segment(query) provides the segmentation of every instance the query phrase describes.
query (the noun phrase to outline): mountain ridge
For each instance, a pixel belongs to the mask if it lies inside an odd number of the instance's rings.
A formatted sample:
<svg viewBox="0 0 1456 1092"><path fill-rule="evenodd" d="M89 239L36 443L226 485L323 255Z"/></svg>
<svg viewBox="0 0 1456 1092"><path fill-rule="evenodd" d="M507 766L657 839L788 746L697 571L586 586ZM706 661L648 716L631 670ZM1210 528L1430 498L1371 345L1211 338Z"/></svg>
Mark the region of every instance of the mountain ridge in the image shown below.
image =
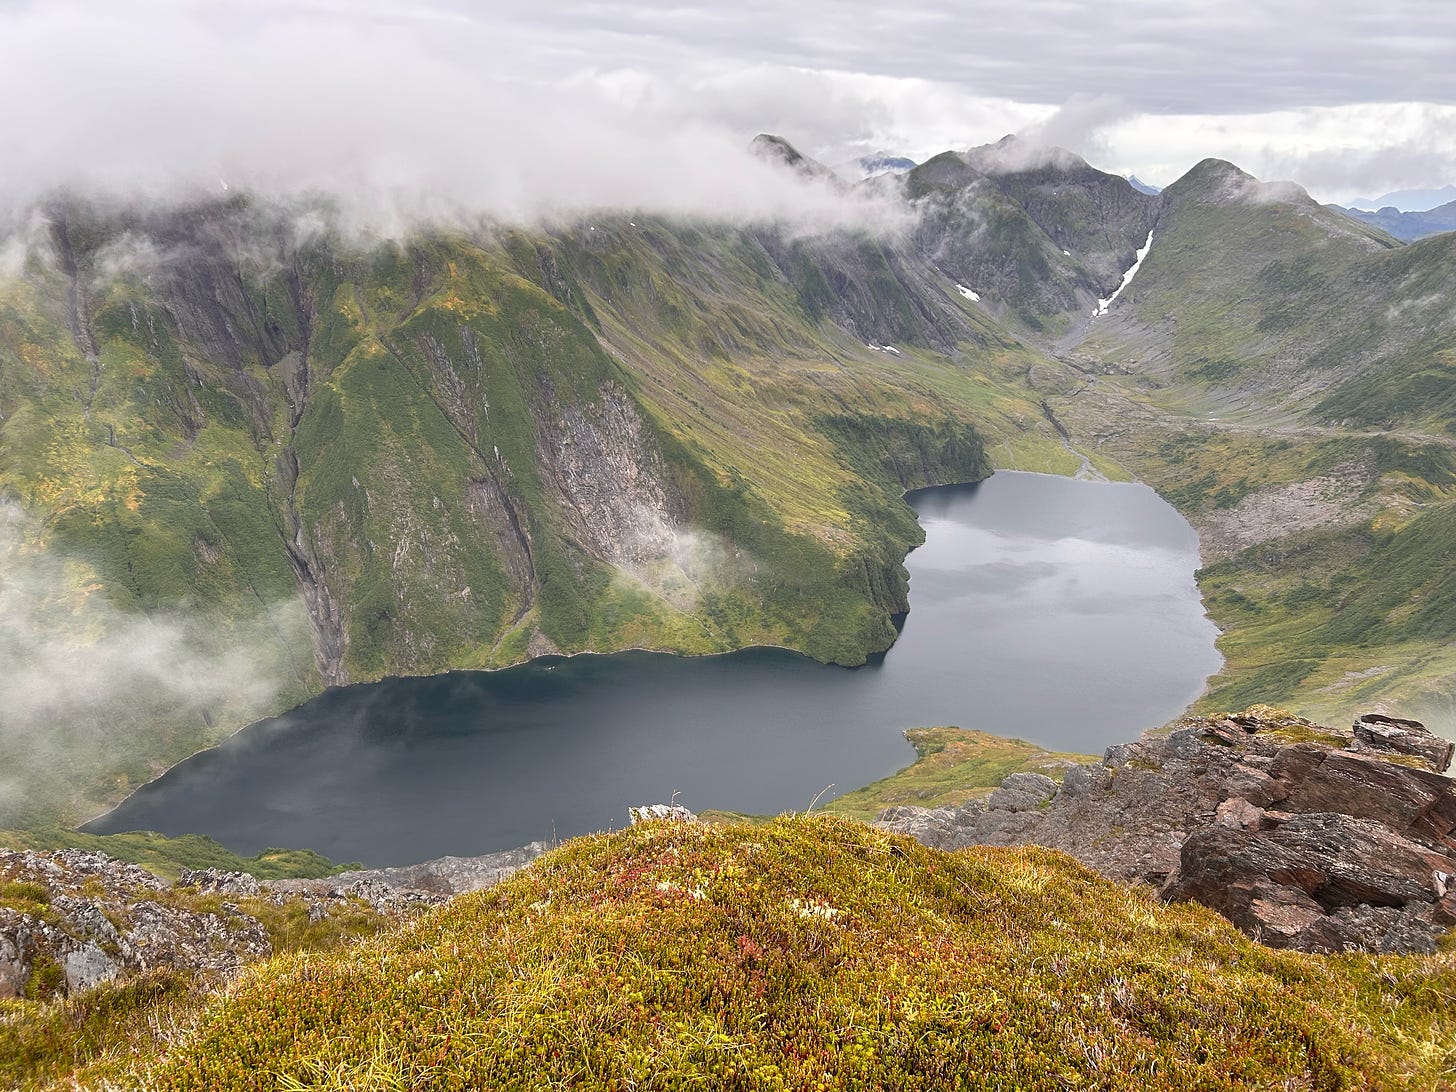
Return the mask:
<svg viewBox="0 0 1456 1092"><path fill-rule="evenodd" d="M157 695L181 714L128 698L102 710L115 739L146 729L81 781L93 809L240 723L295 703L328 682L515 662L543 652L642 646L705 652L760 641L851 664L894 639L889 617L906 606L902 557L920 533L898 493L911 486L981 477L993 466L1146 477L1206 532L1242 547L1289 537L1292 498L1338 493L1308 531L1329 536L1330 581L1347 578L1355 554L1435 549L1450 484L1442 435L1456 415L1440 401L1450 330L1406 320L1451 291L1441 238L1408 247L1320 207L1299 189L1257 182L1231 164L1206 160L1157 197L1071 157L1006 142L931 158L894 183L919 219L911 231L809 233L606 214L551 228L443 231L359 246L327 231L295 240L290 217L240 198L164 213L52 205L54 230L19 278L6 282L0 342L0 487L15 500L10 557L36 557L41 541L67 549L34 583L86 589L81 627L41 593L27 609L47 627L123 632L136 612L190 612L209 621L173 647L256 648L256 675L285 681L246 708L200 689ZM1245 557L1204 576L1229 649L1251 642L1230 665L1232 696L1294 701L1290 681L1348 658L1347 674L1370 669L1344 635L1292 657L1273 683L1268 643L1245 600L1280 618ZM29 776L52 786L35 819L77 806L42 753ZM1147 263L1106 316L1093 318L1153 231ZM1371 619L1376 631L1439 639L1439 630ZM1439 678L1444 660L1421 651L1422 677ZM773 146L791 169L794 150L780 137Z"/></svg>

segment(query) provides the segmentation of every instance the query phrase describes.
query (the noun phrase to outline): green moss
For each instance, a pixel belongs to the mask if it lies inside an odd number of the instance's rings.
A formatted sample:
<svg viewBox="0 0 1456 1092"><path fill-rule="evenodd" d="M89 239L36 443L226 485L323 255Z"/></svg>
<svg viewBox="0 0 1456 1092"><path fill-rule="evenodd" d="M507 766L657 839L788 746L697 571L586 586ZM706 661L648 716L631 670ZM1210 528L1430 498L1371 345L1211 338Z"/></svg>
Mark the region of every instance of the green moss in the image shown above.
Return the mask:
<svg viewBox="0 0 1456 1092"><path fill-rule="evenodd" d="M30 973L24 987L24 998L29 1001L46 1001L61 994L65 985L65 975L61 964L48 954L38 953L32 958Z"/></svg>
<svg viewBox="0 0 1456 1092"><path fill-rule="evenodd" d="M193 1035L141 1055L130 1077L158 1090L386 1087L897 1088L1200 1087L1427 1088L1451 1066L1453 976L1446 959L1322 958L1265 950L1201 907L1162 907L1151 896L1101 879L1062 855L1038 849L978 849L949 855L846 821L798 818L761 826L651 825L571 843L489 892L461 898L397 934L326 956L297 955L270 962L210 1005Z"/></svg>
<svg viewBox="0 0 1456 1092"><path fill-rule="evenodd" d="M50 909L49 891L43 884L16 880L0 880L0 907L37 917L44 917Z"/></svg>

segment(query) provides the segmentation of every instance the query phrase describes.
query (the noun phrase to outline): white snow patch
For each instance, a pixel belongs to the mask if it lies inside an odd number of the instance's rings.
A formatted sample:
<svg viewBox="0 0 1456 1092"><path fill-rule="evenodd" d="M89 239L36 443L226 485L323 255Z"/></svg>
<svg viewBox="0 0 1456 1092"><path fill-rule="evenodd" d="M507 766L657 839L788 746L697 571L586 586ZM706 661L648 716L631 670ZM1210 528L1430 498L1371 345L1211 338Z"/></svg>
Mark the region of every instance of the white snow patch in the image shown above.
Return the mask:
<svg viewBox="0 0 1456 1092"><path fill-rule="evenodd" d="M866 348L873 351L892 354L897 356L901 355L900 351L894 347L889 345L876 345L872 343L866 343Z"/></svg>
<svg viewBox="0 0 1456 1092"><path fill-rule="evenodd" d="M968 287L958 283L955 286L956 290L965 298L973 302L980 302L980 295Z"/></svg>
<svg viewBox="0 0 1456 1092"><path fill-rule="evenodd" d="M1064 256L1070 256L1070 251L1063 249L1062 252Z"/></svg>
<svg viewBox="0 0 1456 1092"><path fill-rule="evenodd" d="M1119 285L1108 299L1099 299L1092 317L1098 317L1106 315L1110 306L1131 282L1150 250L1154 233L1150 230L1144 246L1137 251L1134 263L1124 274Z"/></svg>

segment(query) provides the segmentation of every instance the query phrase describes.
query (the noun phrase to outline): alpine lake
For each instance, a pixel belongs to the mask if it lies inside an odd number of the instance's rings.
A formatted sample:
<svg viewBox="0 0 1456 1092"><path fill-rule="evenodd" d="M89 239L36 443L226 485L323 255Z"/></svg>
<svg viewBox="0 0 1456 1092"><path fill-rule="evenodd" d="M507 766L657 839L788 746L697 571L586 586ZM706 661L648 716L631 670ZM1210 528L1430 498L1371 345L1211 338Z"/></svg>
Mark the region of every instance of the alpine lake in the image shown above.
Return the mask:
<svg viewBox="0 0 1456 1092"><path fill-rule="evenodd" d="M1051 749L1096 753L1182 713L1221 663L1194 578L1198 563L1197 535L1180 515L1146 486L1003 471L978 484L923 489L908 496L926 532L926 543L908 556L912 603L895 646L861 668L828 667L786 650L759 648L704 658L640 652L541 659L507 670L395 679L334 689L281 716L259 722L172 768L85 829L102 833L141 829L209 835L236 851L250 855L268 846L309 847L336 859L387 867L451 854L471 855L626 825L629 806L673 800L690 808L769 814L796 809L881 778L914 760L902 730L921 725L957 725L1028 740Z"/></svg>

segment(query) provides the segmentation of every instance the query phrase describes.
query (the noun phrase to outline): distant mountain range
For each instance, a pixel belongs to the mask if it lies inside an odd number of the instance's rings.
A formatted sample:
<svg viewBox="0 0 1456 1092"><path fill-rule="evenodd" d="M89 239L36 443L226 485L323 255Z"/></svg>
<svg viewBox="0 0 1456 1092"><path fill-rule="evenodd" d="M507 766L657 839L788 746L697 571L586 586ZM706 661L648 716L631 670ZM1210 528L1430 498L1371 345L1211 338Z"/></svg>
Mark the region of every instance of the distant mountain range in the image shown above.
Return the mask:
<svg viewBox="0 0 1456 1092"><path fill-rule="evenodd" d="M1144 182L1135 175L1130 175L1128 179L1129 184L1137 191L1150 196L1155 196L1161 193L1161 187L1154 186Z"/></svg>
<svg viewBox="0 0 1456 1092"><path fill-rule="evenodd" d="M1449 231L1456 230L1456 199L1424 211L1400 211L1397 207L1387 206L1373 212L1355 208L1345 208L1335 205L1327 206L1363 222L1377 227L1398 239L1408 242Z"/></svg>
<svg viewBox="0 0 1456 1092"><path fill-rule="evenodd" d="M1456 201L1456 185L1449 184L1437 189L1409 189L1394 191L1372 199L1357 199L1351 203L1351 208L1366 211L1377 211L1390 207L1402 212L1420 212L1433 210L1438 206Z"/></svg>
<svg viewBox="0 0 1456 1092"><path fill-rule="evenodd" d="M885 174L904 174L914 169L917 165L915 161L907 157L881 153L860 158L851 166L859 170L862 177L867 178Z"/></svg>

